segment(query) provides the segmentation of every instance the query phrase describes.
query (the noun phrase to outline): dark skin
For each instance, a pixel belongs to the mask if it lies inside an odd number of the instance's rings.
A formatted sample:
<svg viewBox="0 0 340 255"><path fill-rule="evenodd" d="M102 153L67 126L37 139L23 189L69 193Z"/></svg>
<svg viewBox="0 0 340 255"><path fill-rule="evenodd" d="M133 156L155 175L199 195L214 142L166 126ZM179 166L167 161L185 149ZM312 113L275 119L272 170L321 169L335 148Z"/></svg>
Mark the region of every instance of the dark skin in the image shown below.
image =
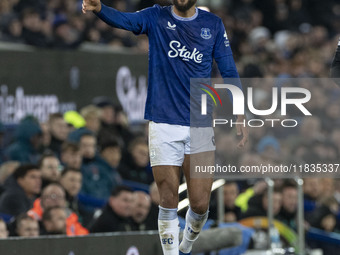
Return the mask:
<svg viewBox="0 0 340 255"><path fill-rule="evenodd" d="M209 151L196 154L185 155L184 161L182 167L183 172L186 178L190 205L193 211L198 214L203 214L208 210L211 190L213 180L212 176L199 176L199 178L191 178L190 173L192 169L195 165L205 166L214 165L215 161L214 156L214 151ZM154 178L157 184L160 195L160 206L167 208L177 208L179 200L178 195L178 190L180 182L180 166L162 166L153 167ZM183 17L192 17L196 11L196 0L174 0L174 4L173 9L176 15ZM83 0L82 8L83 14L88 11L101 12L101 4L100 0ZM241 125L237 125L237 135L243 136L238 145L239 148L243 148L248 140L248 128ZM242 122L246 118L243 116L238 116L237 122Z"/></svg>

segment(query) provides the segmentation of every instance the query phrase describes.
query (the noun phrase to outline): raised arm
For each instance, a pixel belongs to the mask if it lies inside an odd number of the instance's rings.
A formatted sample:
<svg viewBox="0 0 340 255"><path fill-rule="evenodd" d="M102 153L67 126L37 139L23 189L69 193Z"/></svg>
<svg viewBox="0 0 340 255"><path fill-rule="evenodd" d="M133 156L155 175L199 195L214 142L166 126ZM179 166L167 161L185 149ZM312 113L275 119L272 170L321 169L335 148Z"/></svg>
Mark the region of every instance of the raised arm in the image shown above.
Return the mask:
<svg viewBox="0 0 340 255"><path fill-rule="evenodd" d="M340 86L340 39L339 37L339 41L337 50L335 54L335 56L332 63L331 70L331 76L338 85Z"/></svg>
<svg viewBox="0 0 340 255"><path fill-rule="evenodd" d="M152 18L156 15L158 9L156 6L142 10L143 11L132 13L127 13L121 12L113 8L103 5L100 0L83 0L82 9L83 13L86 13L88 11L92 11L102 20L109 25L114 27L123 29L134 32L136 34L148 33L149 29L150 29L151 23Z"/></svg>

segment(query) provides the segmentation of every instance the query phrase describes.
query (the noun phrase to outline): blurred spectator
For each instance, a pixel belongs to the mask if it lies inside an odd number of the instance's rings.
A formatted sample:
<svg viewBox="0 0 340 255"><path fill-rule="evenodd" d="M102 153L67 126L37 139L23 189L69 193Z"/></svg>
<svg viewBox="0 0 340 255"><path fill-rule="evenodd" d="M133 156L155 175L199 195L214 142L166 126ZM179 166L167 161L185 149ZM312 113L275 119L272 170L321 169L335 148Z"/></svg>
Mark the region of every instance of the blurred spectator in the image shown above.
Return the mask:
<svg viewBox="0 0 340 255"><path fill-rule="evenodd" d="M79 47L83 40L83 36L81 32L84 32L82 31L78 31L73 27L69 23L67 20L59 20L54 23L53 29L54 35L54 46L55 48L64 49L75 49Z"/></svg>
<svg viewBox="0 0 340 255"><path fill-rule="evenodd" d="M38 221L32 218L25 213L23 213L17 217L15 221L16 223L16 235L22 237L38 237L39 235L39 225Z"/></svg>
<svg viewBox="0 0 340 255"><path fill-rule="evenodd" d="M137 230L141 231L148 230L157 230L158 228L157 221L157 217L153 219L151 213L150 215L151 204L151 200L150 196L146 193L142 191L135 191L133 194L133 204L132 215L131 215L133 222L133 230Z"/></svg>
<svg viewBox="0 0 340 255"><path fill-rule="evenodd" d="M100 129L101 121L101 109L93 105L89 105L81 109L80 113L83 117L85 119L86 123L85 127L91 131L95 134L99 134L98 133Z"/></svg>
<svg viewBox="0 0 340 255"><path fill-rule="evenodd" d="M133 138L132 134L127 127L123 120L121 108L115 107L113 103L110 98L104 97L97 97L93 99L93 104L94 104L101 109L101 128L98 134L98 144L100 145L108 140L117 140L119 144L120 144L122 148L126 148L129 143Z"/></svg>
<svg viewBox="0 0 340 255"><path fill-rule="evenodd" d="M224 221L227 222L234 222L240 220L241 213L241 209L237 206L235 205L235 201L239 193L239 190L238 186L236 182L226 182L223 188L224 192L224 204L225 208Z"/></svg>
<svg viewBox="0 0 340 255"><path fill-rule="evenodd" d="M19 167L20 163L16 161L8 161L0 165L0 196L4 190L4 186L5 182L9 176L11 176L15 169Z"/></svg>
<svg viewBox="0 0 340 255"><path fill-rule="evenodd" d="M83 180L81 192L83 194L102 199L108 199L110 195L113 188L117 181L113 179L113 171L109 164L102 159L96 151L96 137L90 134L86 134L81 136L79 145L80 149L83 159L83 163L81 169L83 176Z"/></svg>
<svg viewBox="0 0 340 255"><path fill-rule="evenodd" d="M306 217L306 219L311 225L312 226L323 230L329 232L334 232L336 227L336 217L339 212L339 206L335 198L333 197L329 197L324 199L321 203L321 205L316 208L313 212Z"/></svg>
<svg viewBox="0 0 340 255"><path fill-rule="evenodd" d="M127 187L123 186L118 186L112 193L105 208L104 208L102 213L99 217L94 223L90 230L91 233L109 232L122 231L132 231L131 223L132 225L131 218L130 219L132 213L133 203L133 193L131 189Z"/></svg>
<svg viewBox="0 0 340 255"><path fill-rule="evenodd" d="M66 193L66 197L67 207L69 208L79 216L80 215L79 210L78 201L78 197L77 197L81 188L82 182L82 176L81 171L77 169L67 168L62 171L60 181L61 186L65 189Z"/></svg>
<svg viewBox="0 0 340 255"><path fill-rule="evenodd" d="M1 195L0 200L0 212L10 215L15 216L28 211L32 206L34 200L37 194L39 194L41 189L41 172L37 166L33 165L24 165L18 167L14 172L12 177L8 181L5 186L5 192Z"/></svg>
<svg viewBox="0 0 340 255"><path fill-rule="evenodd" d="M81 225L78 220L78 216L68 208L66 206L66 201L65 192L61 185L57 183L52 183L44 188L42 192L41 197L35 200L32 209L28 211L28 215L33 218L37 220L41 221L44 211L50 208L55 207L60 207L64 209L67 217L66 224L66 234L69 236L88 235L88 230Z"/></svg>
<svg viewBox="0 0 340 255"><path fill-rule="evenodd" d="M10 42L15 43L24 43L24 41L22 37L22 24L18 17L16 16L12 16L7 22L5 29L4 27L3 33L1 36L1 40Z"/></svg>
<svg viewBox="0 0 340 255"><path fill-rule="evenodd" d="M304 179L304 199L309 201L313 201L316 202L320 197L322 190L321 191L321 186L320 179L318 178L308 178Z"/></svg>
<svg viewBox="0 0 340 255"><path fill-rule="evenodd" d="M49 154L44 154L40 160L39 165L40 171L41 169L42 185L42 189L44 188L51 183L59 181L61 170L60 162L59 160L54 154L48 153Z"/></svg>
<svg viewBox="0 0 340 255"><path fill-rule="evenodd" d="M278 220L279 220L284 223L288 226L293 229L297 229L296 221L296 217L298 202L298 193L296 184L292 183L293 182L286 181L283 186L282 189L282 205L281 210L278 216L277 215Z"/></svg>
<svg viewBox="0 0 340 255"><path fill-rule="evenodd" d="M23 10L22 15L21 13L21 18L23 26L22 35L25 42L26 43L30 45L41 47L49 47L51 44L51 39L47 33L45 33L43 26L43 22L38 11L34 9L26 8L28 9Z"/></svg>
<svg viewBox="0 0 340 255"><path fill-rule="evenodd" d="M3 137L5 130L5 129L2 123L0 121L0 165L4 162L5 158L4 152Z"/></svg>
<svg viewBox="0 0 340 255"><path fill-rule="evenodd" d="M6 223L0 218L0 239L6 239L8 237L9 233L7 229Z"/></svg>
<svg viewBox="0 0 340 255"><path fill-rule="evenodd" d="M64 208L62 207L54 206L56 207L51 207L45 210L42 216L42 220L43 230L42 235L65 235L66 233L66 226L67 216Z"/></svg>
<svg viewBox="0 0 340 255"><path fill-rule="evenodd" d="M239 194L239 188L236 182L232 181L229 181L224 184L223 190L224 194L224 205L225 211L224 218L224 222L235 222L241 219L241 208L235 205L235 203L236 199ZM211 209L210 212L210 217L213 219L217 220L217 209L215 204Z"/></svg>
<svg viewBox="0 0 340 255"><path fill-rule="evenodd" d="M75 169L80 169L82 162L82 156L80 152L79 146L77 144L69 142L66 142L62 144L60 159L61 157L61 163L65 166L63 167Z"/></svg>
<svg viewBox="0 0 340 255"><path fill-rule="evenodd" d="M257 195L253 197L248 201L249 205L248 209L245 213L241 215L243 219L244 218L252 217L257 216L267 216L268 206L268 192L266 191L261 195ZM276 188L274 188L273 197L273 211L274 217L277 217L281 209L282 203L282 194L280 189Z"/></svg>
<svg viewBox="0 0 340 255"><path fill-rule="evenodd" d="M48 125L51 136L51 141L49 147L57 156L60 156L61 150L62 143L65 142L69 133L69 130L67 124L64 119L62 114L58 113L54 113L49 116Z"/></svg>
<svg viewBox="0 0 340 255"><path fill-rule="evenodd" d="M121 149L118 143L118 142L114 141L108 141L105 143L101 145L101 155L104 160L114 169L117 169L121 161L122 155Z"/></svg>
<svg viewBox="0 0 340 255"><path fill-rule="evenodd" d="M133 140L129 146L129 152L118 169L119 172L123 179L139 182L146 184L150 184L153 182L153 178L150 166L149 165L149 152L147 143L143 137L138 137Z"/></svg>
<svg viewBox="0 0 340 255"><path fill-rule="evenodd" d="M27 117L21 121L16 130L16 141L9 146L6 151L7 156L9 160L19 161L21 163L28 163L37 164L40 157L39 149L42 144L42 132L38 122L34 119L30 117Z"/></svg>

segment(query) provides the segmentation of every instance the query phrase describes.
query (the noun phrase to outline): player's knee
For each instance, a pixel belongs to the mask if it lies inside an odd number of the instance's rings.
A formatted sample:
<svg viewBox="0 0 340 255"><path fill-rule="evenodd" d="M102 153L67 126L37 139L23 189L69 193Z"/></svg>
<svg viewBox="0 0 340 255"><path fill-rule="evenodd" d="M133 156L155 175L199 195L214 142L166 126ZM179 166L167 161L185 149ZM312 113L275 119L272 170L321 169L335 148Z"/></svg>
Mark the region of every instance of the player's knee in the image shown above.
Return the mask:
<svg viewBox="0 0 340 255"><path fill-rule="evenodd" d="M193 211L198 214L202 214L206 213L209 207L209 201L202 199L200 200L190 201L190 206Z"/></svg>
<svg viewBox="0 0 340 255"><path fill-rule="evenodd" d="M160 205L167 208L176 208L178 203L178 194L177 190L172 188L172 187L167 185L163 185L159 190L160 196Z"/></svg>

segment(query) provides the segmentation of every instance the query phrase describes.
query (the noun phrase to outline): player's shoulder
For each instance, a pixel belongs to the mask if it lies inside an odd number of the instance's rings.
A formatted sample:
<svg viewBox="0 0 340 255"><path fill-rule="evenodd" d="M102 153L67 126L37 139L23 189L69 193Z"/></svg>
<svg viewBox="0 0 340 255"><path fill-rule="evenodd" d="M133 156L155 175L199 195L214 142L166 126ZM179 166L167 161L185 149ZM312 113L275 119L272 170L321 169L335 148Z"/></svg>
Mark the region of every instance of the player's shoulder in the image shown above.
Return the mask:
<svg viewBox="0 0 340 255"><path fill-rule="evenodd" d="M155 4L151 7L149 8L153 8L155 10L160 11L158 12L165 11L170 8L168 7L170 6L160 6L159 4Z"/></svg>

